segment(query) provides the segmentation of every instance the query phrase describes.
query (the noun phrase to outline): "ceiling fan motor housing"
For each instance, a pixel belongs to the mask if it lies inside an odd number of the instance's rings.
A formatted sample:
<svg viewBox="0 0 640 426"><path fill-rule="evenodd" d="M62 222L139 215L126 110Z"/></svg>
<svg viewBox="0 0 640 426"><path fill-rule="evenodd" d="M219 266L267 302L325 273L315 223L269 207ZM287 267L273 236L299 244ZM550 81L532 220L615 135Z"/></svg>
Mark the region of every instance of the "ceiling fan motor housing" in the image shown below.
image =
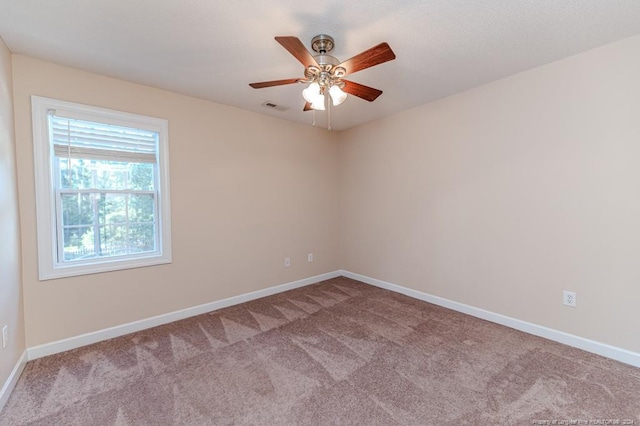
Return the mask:
<svg viewBox="0 0 640 426"><path fill-rule="evenodd" d="M330 36L322 34L316 36L312 39L311 44L312 50L319 54L313 56L316 61L321 67L323 70L328 71L334 66L339 64L340 62L337 58L333 56L328 54L328 52L332 51L334 47L334 39ZM326 65L330 65L331 67L326 67Z"/></svg>
<svg viewBox="0 0 640 426"><path fill-rule="evenodd" d="M334 47L334 39L330 36L322 34L314 37L311 42L311 46L313 51L323 54L331 51Z"/></svg>

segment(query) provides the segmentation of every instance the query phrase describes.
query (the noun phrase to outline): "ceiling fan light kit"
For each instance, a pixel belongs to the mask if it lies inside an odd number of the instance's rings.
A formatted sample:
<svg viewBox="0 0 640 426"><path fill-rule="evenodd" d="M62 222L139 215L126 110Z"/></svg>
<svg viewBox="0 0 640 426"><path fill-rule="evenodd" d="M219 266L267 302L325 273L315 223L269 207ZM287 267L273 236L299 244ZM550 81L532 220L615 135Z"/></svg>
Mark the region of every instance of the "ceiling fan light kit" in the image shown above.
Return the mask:
<svg viewBox="0 0 640 426"><path fill-rule="evenodd" d="M338 85L334 85L329 89L329 93L332 99L333 105L336 106L341 104L347 97L347 93L345 93Z"/></svg>
<svg viewBox="0 0 640 426"><path fill-rule="evenodd" d="M346 75L395 59L395 55L387 43L381 43L343 62L328 53L332 51L335 45L334 40L331 36L321 34L312 38L311 47L316 55L311 54L297 37L291 36L274 37L276 41L280 44L305 66L304 78L297 78L256 83L249 84L255 89L297 83L309 84L301 93L306 102L302 110L325 111L330 112L330 105L337 106L344 102L349 94L371 102L375 100L383 91L343 79ZM327 95L332 99L328 102ZM330 113L329 118L329 131L330 129Z"/></svg>

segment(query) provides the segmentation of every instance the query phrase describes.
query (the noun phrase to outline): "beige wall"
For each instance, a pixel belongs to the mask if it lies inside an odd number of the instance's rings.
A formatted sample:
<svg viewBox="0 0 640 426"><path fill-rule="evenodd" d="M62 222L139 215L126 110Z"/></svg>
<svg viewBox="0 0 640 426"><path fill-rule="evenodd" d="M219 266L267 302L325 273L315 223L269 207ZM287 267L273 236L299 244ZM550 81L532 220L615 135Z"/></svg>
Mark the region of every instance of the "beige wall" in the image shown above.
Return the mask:
<svg viewBox="0 0 640 426"><path fill-rule="evenodd" d="M13 55L17 163L21 211L24 296L28 346L33 346L343 268L351 271L640 353L635 311L640 295L640 143L640 80L640 37L634 37L338 134L20 56ZM37 278L35 216L30 103L33 94L169 119L174 263L167 265L40 282ZM562 289L577 291L578 309L561 305ZM294 259L291 269L281 267L285 255ZM10 122L10 104L3 106L2 118ZM315 253L315 263L306 263L307 252ZM2 65L10 62L5 52Z"/></svg>
<svg viewBox="0 0 640 426"><path fill-rule="evenodd" d="M640 353L638 306L640 299L640 77L640 36L636 36L366 125L340 134L342 266L347 270ZM561 302L562 289L577 291L577 309L564 307Z"/></svg>
<svg viewBox="0 0 640 426"><path fill-rule="evenodd" d="M21 283L20 244L18 204L14 142L14 126L12 97L12 67L11 54L1 38L0 40L0 240L0 329L7 324L9 333L9 340L7 346L4 350L0 347L0 389L5 382L25 349L24 324Z"/></svg>
<svg viewBox="0 0 640 426"><path fill-rule="evenodd" d="M23 271L27 341L29 347L189 307L336 270L339 265L337 254L338 238L338 145L326 131L139 85L76 70L14 54L13 58L17 153L23 245ZM42 96L164 118L169 120L173 255L173 264L47 281L38 281L36 247L34 183L30 95ZM292 257L292 266L286 270L282 264L286 256ZM308 252L314 252L314 263L306 263Z"/></svg>

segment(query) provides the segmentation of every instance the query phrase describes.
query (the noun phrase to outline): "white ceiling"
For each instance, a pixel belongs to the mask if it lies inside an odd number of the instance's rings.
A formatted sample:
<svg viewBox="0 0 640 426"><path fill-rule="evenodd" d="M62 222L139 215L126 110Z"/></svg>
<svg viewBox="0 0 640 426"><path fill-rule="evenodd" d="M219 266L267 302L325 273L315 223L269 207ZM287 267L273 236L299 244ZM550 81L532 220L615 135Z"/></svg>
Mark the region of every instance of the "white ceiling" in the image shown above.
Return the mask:
<svg viewBox="0 0 640 426"><path fill-rule="evenodd" d="M304 67L274 40L274 36L296 35L309 48L311 37L322 33L331 35L337 43L332 54L343 61L383 41L389 42L398 59L352 74L348 79L385 91L373 104L352 96L331 112L333 130L342 130L602 45L640 33L640 0L394 0L342 1L256 0L0 0L0 34L11 51L98 73L173 91L289 120L311 124L312 112L302 112L301 84L253 90L247 83L301 77ZM265 100L288 108L285 112L270 110L260 106ZM317 113L318 125L325 125L325 113Z"/></svg>

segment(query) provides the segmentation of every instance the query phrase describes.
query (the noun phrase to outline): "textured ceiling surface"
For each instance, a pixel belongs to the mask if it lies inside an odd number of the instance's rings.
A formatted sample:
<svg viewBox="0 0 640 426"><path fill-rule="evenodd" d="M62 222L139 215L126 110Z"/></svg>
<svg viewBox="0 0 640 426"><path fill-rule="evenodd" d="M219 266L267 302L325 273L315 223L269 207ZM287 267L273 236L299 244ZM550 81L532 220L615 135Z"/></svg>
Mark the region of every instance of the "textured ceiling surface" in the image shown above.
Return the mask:
<svg viewBox="0 0 640 426"><path fill-rule="evenodd" d="M383 41L389 42L398 59L350 75L350 80L380 89L384 92L373 104L352 96L331 111L333 130L342 130L422 104L596 47L640 33L640 2L636 0L390 0L348 1L247 0L241 1L189 0L0 0L0 35L12 52L213 101L310 125L313 113L303 111L302 84L252 90L247 83L303 77L303 66L274 40L274 36L296 35L309 48L311 38L318 34L330 34L335 40L334 57L345 60ZM289 108L283 112L266 109L260 105L267 101ZM326 125L326 113L317 112L317 125Z"/></svg>

